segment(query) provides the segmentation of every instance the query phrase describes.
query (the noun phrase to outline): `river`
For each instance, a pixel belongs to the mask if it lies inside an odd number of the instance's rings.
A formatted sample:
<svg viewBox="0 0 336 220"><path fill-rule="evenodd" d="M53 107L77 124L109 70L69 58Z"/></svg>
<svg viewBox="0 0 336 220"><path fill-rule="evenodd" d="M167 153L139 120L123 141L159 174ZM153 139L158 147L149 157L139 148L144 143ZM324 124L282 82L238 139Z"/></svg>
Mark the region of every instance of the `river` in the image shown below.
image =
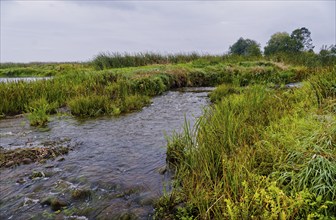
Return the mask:
<svg viewBox="0 0 336 220"><path fill-rule="evenodd" d="M0 120L0 147L8 149L39 146L46 142L60 142L73 148L67 155L50 160L43 164L37 163L22 165L12 168L1 168L0 193L0 219L53 219L57 217L61 219L118 219L122 218L151 219L153 212L153 202L162 195L164 186L169 180L169 172L164 172L166 153L166 140L165 135L171 135L174 130L181 131L184 124L185 118L192 124L202 113L203 107L208 105L207 91L197 90L170 91L160 96L153 98L151 105L137 112L116 117L104 117L86 120L78 120L69 116L53 116L48 128L43 130L31 127L25 118L14 118ZM56 197L66 201L67 206L56 213L52 211L50 207L41 202L49 197ZM81 199L73 199L70 192L75 189L86 190L90 192L88 196ZM32 178L32 173L43 173L42 178Z"/></svg>
<svg viewBox="0 0 336 220"><path fill-rule="evenodd" d="M2 82L6 83L13 82L17 82L21 81L30 82L40 80L45 80L52 79L52 77L0 77L0 83Z"/></svg>

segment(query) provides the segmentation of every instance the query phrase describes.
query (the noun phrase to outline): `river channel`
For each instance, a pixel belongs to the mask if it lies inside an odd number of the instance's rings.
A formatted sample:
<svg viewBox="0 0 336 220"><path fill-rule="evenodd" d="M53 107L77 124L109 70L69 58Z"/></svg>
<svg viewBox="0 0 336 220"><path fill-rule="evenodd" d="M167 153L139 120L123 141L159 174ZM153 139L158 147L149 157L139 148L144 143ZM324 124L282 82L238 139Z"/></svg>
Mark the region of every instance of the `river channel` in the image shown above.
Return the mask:
<svg viewBox="0 0 336 220"><path fill-rule="evenodd" d="M164 172L166 153L166 136L171 135L173 131L181 131L186 118L192 124L202 113L203 108L209 104L207 96L210 88L190 91L170 91L160 96L153 98L153 103L140 111L118 117L107 117L85 120L78 120L69 116L53 116L46 129L39 129L31 127L25 118L0 119L0 146L5 149L42 146L45 142L59 142L73 149L66 155L47 161L43 164L35 163L8 168L0 168L0 219L118 219L122 218L151 219L154 211L153 202L162 195L164 187L169 180L169 172ZM65 202L66 206L56 212L42 201L49 197L57 198ZM89 192L86 196L75 199L71 197L71 192L76 189ZM38 178L32 178L32 173L39 173L44 174Z"/></svg>

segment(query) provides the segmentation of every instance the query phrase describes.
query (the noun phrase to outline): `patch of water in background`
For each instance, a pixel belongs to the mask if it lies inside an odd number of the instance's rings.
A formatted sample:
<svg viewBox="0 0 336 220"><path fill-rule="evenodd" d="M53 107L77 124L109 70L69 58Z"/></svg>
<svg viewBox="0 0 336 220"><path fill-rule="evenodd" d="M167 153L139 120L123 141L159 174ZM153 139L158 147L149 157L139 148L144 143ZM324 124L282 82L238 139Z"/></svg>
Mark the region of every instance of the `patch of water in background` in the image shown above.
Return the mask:
<svg viewBox="0 0 336 220"><path fill-rule="evenodd" d="M54 195L68 199L69 190L74 188L89 189L93 192L90 199L83 201L68 201L68 209L87 210L85 215L90 219L105 219L118 218L125 213L129 213L141 219L149 219L153 211L153 201L159 197L162 193L164 182L169 176L160 174L158 170L166 165L166 144L165 135L171 135L174 130L181 131L184 124L185 118L193 125L195 119L201 115L203 107L208 105L207 90L200 90L196 93L188 92L171 91L153 99L153 103L139 112L129 114L118 117L108 117L79 121L71 117L55 118L49 123L49 130L42 132L29 126L28 122L23 118L0 120L0 146L8 149L20 147L27 147L51 140L68 139L78 144L76 148L64 157L63 161L49 161L45 164L37 164L23 165L13 168L1 168L0 193L0 219L25 219L35 216L43 217L43 213L52 213L49 207L44 207L39 203L46 197ZM33 170L51 174L48 178L28 179ZM16 183L18 179L24 180L23 184Z"/></svg>
<svg viewBox="0 0 336 220"><path fill-rule="evenodd" d="M13 82L25 81L28 82L40 80L48 80L54 78L52 77L0 77L0 83L2 82L6 83Z"/></svg>

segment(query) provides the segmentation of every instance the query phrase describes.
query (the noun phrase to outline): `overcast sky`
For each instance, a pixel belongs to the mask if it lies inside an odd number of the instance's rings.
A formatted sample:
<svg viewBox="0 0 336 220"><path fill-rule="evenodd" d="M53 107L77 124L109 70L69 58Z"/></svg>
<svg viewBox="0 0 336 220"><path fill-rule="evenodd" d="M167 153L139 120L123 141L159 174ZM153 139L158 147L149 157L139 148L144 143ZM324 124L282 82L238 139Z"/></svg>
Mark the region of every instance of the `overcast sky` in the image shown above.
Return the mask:
<svg viewBox="0 0 336 220"><path fill-rule="evenodd" d="M227 52L230 45L236 42L240 37L253 39L260 43L263 49L271 35L277 32L286 32L291 33L295 28L306 27L311 31L312 42L316 47L315 51L319 51L322 45L336 44L336 30L335 17L336 5L335 0L329 1L274 1L131 1L87 1L81 0L73 1L23 0L19 1L9 0L1 0L1 62L61 61L88 61L100 52L153 52L168 53L197 51L201 53L220 54Z"/></svg>

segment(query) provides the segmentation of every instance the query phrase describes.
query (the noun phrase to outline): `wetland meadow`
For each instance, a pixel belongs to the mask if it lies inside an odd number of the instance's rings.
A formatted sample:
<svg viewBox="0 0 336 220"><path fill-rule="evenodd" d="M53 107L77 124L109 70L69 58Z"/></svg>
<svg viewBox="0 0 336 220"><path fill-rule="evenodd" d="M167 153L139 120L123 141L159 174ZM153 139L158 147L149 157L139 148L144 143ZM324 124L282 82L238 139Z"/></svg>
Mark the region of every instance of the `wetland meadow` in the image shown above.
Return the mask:
<svg viewBox="0 0 336 220"><path fill-rule="evenodd" d="M335 55L310 52L301 52L296 54L281 53L265 56L259 54L239 55L232 54L218 55L202 55L197 53L164 55L152 53L124 54L99 54L91 62L75 63L2 63L0 69L0 170L0 219L334 219L336 215L336 63Z"/></svg>

